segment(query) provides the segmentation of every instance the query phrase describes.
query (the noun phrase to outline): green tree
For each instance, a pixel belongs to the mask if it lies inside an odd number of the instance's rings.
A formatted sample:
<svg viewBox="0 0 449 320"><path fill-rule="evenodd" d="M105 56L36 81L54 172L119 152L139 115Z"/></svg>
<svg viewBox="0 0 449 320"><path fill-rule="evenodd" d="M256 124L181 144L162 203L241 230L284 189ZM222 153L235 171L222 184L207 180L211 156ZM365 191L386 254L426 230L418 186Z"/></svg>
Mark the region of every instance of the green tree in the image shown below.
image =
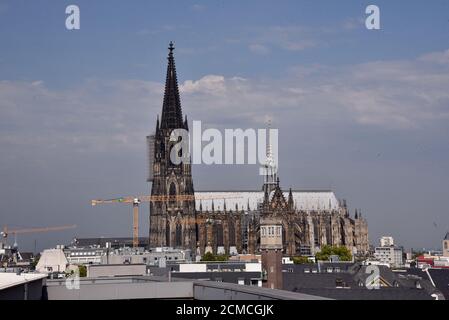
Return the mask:
<svg viewBox="0 0 449 320"><path fill-rule="evenodd" d="M219 262L228 261L229 257L228 256L224 254L225 255L215 255L209 251L202 256L201 261L217 261Z"/></svg>
<svg viewBox="0 0 449 320"><path fill-rule="evenodd" d="M219 262L228 261L229 257L227 255L223 254L224 255L216 255L215 260L216 261L221 261Z"/></svg>
<svg viewBox="0 0 449 320"><path fill-rule="evenodd" d="M32 269L32 270L36 270L35 269L39 261L40 257L40 255L35 257L33 257L35 258L31 261L30 266Z"/></svg>
<svg viewBox="0 0 449 320"><path fill-rule="evenodd" d="M209 252L206 253L202 256L201 261L215 261L215 255L213 253Z"/></svg>
<svg viewBox="0 0 449 320"><path fill-rule="evenodd" d="M349 250L344 246L332 246L326 245L321 248L321 251L316 254L316 260L327 261L329 261L330 257L330 256L335 255L339 257L340 261L350 261L352 260L352 256Z"/></svg>
<svg viewBox="0 0 449 320"><path fill-rule="evenodd" d="M295 265L296 264L305 264L310 263L309 259L307 257L301 256L296 256L298 257L293 257L292 259Z"/></svg>
<svg viewBox="0 0 449 320"><path fill-rule="evenodd" d="M79 272L79 276L82 277L87 277L87 267L84 265L78 265Z"/></svg>

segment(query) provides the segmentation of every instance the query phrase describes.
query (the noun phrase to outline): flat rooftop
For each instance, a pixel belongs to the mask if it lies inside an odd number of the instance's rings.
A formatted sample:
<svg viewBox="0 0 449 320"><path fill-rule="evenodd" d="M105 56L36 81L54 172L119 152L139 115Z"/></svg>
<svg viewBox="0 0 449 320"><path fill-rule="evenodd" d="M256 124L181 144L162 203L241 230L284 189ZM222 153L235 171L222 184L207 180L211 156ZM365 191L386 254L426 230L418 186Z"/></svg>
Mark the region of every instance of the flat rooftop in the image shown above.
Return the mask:
<svg viewBox="0 0 449 320"><path fill-rule="evenodd" d="M23 273L19 275L15 273L6 273L0 272L0 290L1 290L31 282L38 280L43 279L47 277L47 274L31 273Z"/></svg>

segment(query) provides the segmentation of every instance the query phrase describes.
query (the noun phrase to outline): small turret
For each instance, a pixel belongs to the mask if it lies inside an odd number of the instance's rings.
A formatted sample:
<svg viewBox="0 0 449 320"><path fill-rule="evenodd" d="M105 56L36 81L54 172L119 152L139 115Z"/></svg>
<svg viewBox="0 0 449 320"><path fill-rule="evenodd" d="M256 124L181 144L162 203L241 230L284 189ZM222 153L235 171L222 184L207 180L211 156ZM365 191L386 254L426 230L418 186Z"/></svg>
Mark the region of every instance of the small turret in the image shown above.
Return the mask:
<svg viewBox="0 0 449 320"><path fill-rule="evenodd" d="M294 202L293 197L292 190L290 187L289 191L288 200L288 206L290 210L293 210L294 208Z"/></svg>

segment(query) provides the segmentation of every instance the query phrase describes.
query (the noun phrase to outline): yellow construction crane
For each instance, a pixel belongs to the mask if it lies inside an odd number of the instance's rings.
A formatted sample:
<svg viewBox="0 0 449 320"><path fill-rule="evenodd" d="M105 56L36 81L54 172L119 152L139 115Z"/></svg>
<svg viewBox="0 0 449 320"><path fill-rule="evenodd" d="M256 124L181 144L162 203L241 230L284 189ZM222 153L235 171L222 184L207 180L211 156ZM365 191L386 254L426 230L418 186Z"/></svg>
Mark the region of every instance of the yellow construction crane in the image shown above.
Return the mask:
<svg viewBox="0 0 449 320"><path fill-rule="evenodd" d="M73 229L77 227L76 225L65 225L65 226L43 227L33 228L15 229L11 230L6 226L4 226L3 230L0 234L6 240L9 234L13 234L16 238L17 234L20 234L37 233L41 233L53 231L58 231L70 229Z"/></svg>
<svg viewBox="0 0 449 320"><path fill-rule="evenodd" d="M207 200L220 199L220 200L232 198L239 198L243 197L236 194L235 196L227 194L220 195L221 194L216 194L212 195L156 195L146 195L138 197L130 196L104 200L99 199L90 201L93 207L100 204L106 204L119 203L132 204L133 208L133 248L138 248L139 226L139 204L143 202L159 202L180 201Z"/></svg>

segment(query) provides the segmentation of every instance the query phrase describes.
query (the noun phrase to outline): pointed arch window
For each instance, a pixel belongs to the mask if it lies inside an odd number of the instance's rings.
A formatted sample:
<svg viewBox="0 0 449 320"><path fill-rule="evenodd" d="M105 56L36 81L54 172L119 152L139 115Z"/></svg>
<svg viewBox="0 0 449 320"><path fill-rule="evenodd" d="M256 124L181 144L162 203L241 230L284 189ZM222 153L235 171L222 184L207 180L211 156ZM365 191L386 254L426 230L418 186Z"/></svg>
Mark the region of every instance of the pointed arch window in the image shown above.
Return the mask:
<svg viewBox="0 0 449 320"><path fill-rule="evenodd" d="M217 239L216 240L217 246L222 246L224 245L223 232L223 228L222 224L217 224L216 229L216 235Z"/></svg>
<svg viewBox="0 0 449 320"><path fill-rule="evenodd" d="M166 246L169 247L171 246L170 231L170 224L168 220L167 219L166 226Z"/></svg>
<svg viewBox="0 0 449 320"><path fill-rule="evenodd" d="M229 236L229 245L231 246L235 246L236 244L236 239L235 228L234 221L231 220L229 224L229 230L228 228Z"/></svg>
<svg viewBox="0 0 449 320"><path fill-rule="evenodd" d="M180 223L177 223L176 228L175 242L175 246L179 248L180 247L182 247L182 227Z"/></svg>
<svg viewBox="0 0 449 320"><path fill-rule="evenodd" d="M176 187L174 183L172 182L170 185L169 191L170 201L170 205L172 205L176 204L176 200L173 198L175 197L177 193L176 191Z"/></svg>

